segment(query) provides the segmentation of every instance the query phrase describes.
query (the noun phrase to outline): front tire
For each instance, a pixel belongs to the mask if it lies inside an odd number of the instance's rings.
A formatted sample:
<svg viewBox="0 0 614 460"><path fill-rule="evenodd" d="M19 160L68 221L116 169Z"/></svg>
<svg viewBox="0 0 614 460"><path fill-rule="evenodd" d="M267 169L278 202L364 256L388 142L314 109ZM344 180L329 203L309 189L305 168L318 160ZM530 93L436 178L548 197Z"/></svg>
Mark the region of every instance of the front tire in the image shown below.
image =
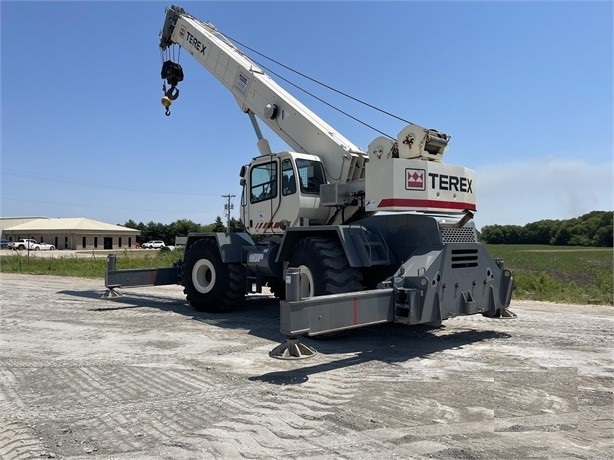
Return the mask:
<svg viewBox="0 0 614 460"><path fill-rule="evenodd" d="M194 243L187 251L183 271L184 292L188 301L196 310L215 313L229 311L236 307L239 302L245 297L245 269L241 264L227 263L222 262L218 247L215 241L211 239L203 239Z"/></svg>
<svg viewBox="0 0 614 460"><path fill-rule="evenodd" d="M359 291L364 290L360 271L350 266L345 254L339 243L336 239L325 237L310 237L302 240L296 245L290 260L289 267L299 268L300 274L300 298Z"/></svg>

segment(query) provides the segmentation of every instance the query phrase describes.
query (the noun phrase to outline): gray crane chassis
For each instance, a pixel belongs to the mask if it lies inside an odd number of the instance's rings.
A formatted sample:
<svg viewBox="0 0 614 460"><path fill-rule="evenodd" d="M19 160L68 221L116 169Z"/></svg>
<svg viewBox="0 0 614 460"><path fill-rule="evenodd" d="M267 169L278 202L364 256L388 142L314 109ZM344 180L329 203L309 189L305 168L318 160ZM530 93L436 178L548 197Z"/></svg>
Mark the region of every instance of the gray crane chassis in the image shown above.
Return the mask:
<svg viewBox="0 0 614 460"><path fill-rule="evenodd" d="M489 317L512 317L514 313L508 312L513 286L513 277L501 260L493 259L479 242L473 222L462 219L407 213L370 216L349 225L290 227L278 237L269 237L256 243L248 233L222 233L192 234L188 236L183 258L172 267L164 269L117 270L114 256L110 255L106 276L107 296L116 295L115 288L153 285L176 284L182 285L188 301L198 310L218 312L230 310L242 301L247 292L258 292L267 285L280 300L281 332L288 337L311 336L387 322L438 325L444 320L455 316L481 313ZM319 274L309 281L315 284L315 296L301 299L300 279L312 272Z"/></svg>

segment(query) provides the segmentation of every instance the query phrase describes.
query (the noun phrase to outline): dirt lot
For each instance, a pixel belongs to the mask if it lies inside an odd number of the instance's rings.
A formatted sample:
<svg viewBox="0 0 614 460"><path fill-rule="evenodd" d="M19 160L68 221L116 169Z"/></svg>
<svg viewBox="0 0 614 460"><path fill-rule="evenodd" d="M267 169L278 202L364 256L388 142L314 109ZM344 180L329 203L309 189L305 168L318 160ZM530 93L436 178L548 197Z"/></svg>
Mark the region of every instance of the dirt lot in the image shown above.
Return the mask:
<svg viewBox="0 0 614 460"><path fill-rule="evenodd" d="M512 304L518 319L496 320L473 316L447 320L443 329L429 330L391 324L357 330L341 338L303 341L319 350L316 356L307 360L282 362L267 355L280 341L278 304L267 296L251 296L240 311L221 315L198 313L186 306L179 286L121 290L125 297L103 301L104 281L36 276L0 274L0 458L174 459L213 458L341 458L612 458L614 449L614 371L613 334L614 308L599 306L577 306L522 302Z"/></svg>

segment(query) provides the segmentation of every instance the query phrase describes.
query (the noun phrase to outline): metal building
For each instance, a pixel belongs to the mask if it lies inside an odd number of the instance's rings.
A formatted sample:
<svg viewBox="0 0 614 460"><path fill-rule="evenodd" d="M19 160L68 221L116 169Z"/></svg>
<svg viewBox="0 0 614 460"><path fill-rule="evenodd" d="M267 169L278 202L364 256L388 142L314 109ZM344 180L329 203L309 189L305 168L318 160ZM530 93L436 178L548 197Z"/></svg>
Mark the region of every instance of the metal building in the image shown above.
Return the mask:
<svg viewBox="0 0 614 460"><path fill-rule="evenodd" d="M52 244L58 249L67 249L76 250L85 249L89 250L104 249L134 249L140 231L122 226L106 223L86 218L1 218L0 223L8 223L9 225L15 221L22 220L27 221L14 225L1 228L2 237L10 241L16 241L22 238L32 238L38 241Z"/></svg>

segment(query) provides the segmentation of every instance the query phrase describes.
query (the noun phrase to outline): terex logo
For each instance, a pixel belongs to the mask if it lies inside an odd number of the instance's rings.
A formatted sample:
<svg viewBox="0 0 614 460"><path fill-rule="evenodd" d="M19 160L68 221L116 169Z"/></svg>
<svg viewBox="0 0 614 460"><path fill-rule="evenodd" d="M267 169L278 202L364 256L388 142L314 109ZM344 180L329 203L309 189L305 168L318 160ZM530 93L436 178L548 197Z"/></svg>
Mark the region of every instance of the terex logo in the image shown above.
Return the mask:
<svg viewBox="0 0 614 460"><path fill-rule="evenodd" d="M188 31L186 30L185 32L187 36L187 40L189 44L202 54L204 55L204 54L206 47L202 42L195 37ZM181 35L181 30L180 33Z"/></svg>
<svg viewBox="0 0 614 460"><path fill-rule="evenodd" d="M408 168L405 170L406 182L406 186L405 186L407 190L425 190L426 184L425 176L427 172L423 169L418 169Z"/></svg>
<svg viewBox="0 0 614 460"><path fill-rule="evenodd" d="M472 188L472 180L464 177L447 175L432 173L428 173L431 180L431 188L434 189L463 192L468 193L473 193Z"/></svg>
<svg viewBox="0 0 614 460"><path fill-rule="evenodd" d="M179 35L181 36L179 37L185 38L186 30L185 26L183 25L181 25Z"/></svg>

